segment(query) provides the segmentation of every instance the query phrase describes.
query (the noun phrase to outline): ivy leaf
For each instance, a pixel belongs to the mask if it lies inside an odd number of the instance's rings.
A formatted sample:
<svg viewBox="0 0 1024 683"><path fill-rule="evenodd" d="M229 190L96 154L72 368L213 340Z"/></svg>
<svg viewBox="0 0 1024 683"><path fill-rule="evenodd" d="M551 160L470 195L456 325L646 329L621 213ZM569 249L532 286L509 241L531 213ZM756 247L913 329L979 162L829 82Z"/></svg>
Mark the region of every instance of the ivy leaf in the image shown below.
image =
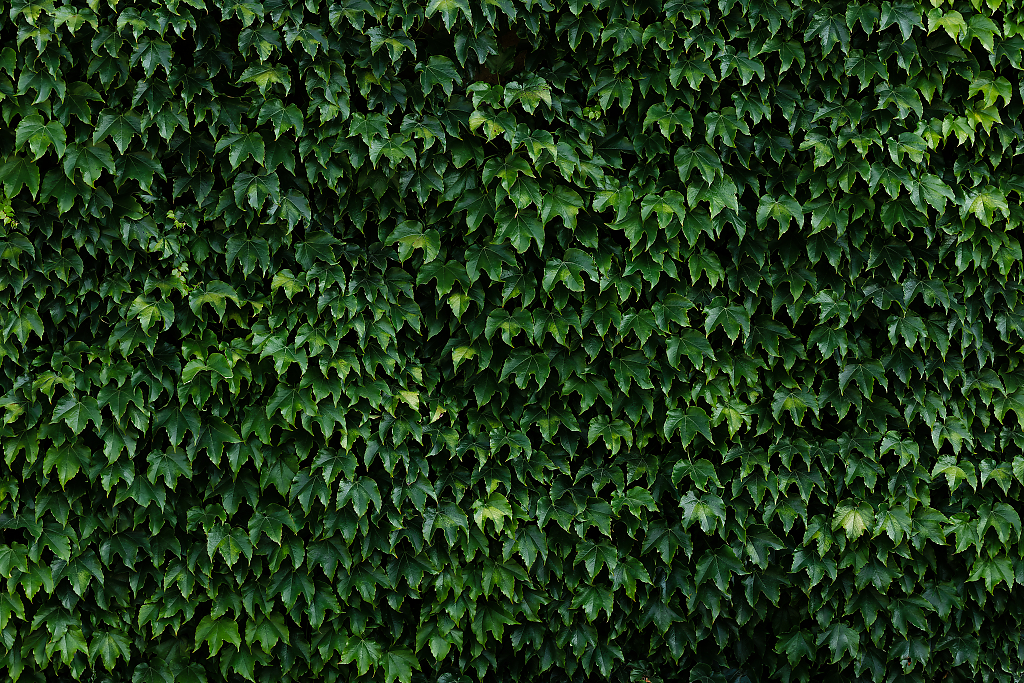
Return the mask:
<svg viewBox="0 0 1024 683"><path fill-rule="evenodd" d="M124 153L130 143L131 139L142 132L141 118L135 113L130 111L124 114L118 114L110 110L106 110L101 114L96 128L92 138L94 144L100 143L108 137L112 138L120 153Z"/></svg>
<svg viewBox="0 0 1024 683"><path fill-rule="evenodd" d="M934 478L940 475L945 475L951 493L955 491L963 480L969 483L973 489L977 489L977 476L973 463L966 461L958 462L956 456L950 455L940 456L930 474Z"/></svg>
<svg viewBox="0 0 1024 683"><path fill-rule="evenodd" d="M118 658L122 658L126 661L130 659L130 642L127 637L120 633L112 631L94 633L88 649L89 660L92 664L98 659L102 659L104 666L108 671L112 671Z"/></svg>
<svg viewBox="0 0 1024 683"><path fill-rule="evenodd" d="M369 508L369 503L373 503L375 511L380 510L382 501L376 481L369 477L360 477L353 481L342 481L339 486L337 501L337 510L351 503L358 517L364 516Z"/></svg>
<svg viewBox="0 0 1024 683"><path fill-rule="evenodd" d="M445 27L446 31L451 32L452 27L457 19L460 10L468 21L472 21L472 15L469 4L467 0L429 0L425 12L425 17L429 19L440 11ZM407 683L407 679L402 678L403 683ZM387 678L388 682L393 678Z"/></svg>
<svg viewBox="0 0 1024 683"><path fill-rule="evenodd" d="M694 582L698 587L707 580L711 580L722 592L727 592L729 584L733 574L742 575L746 574L742 563L732 549L726 545L717 550L709 550L705 552L697 564Z"/></svg>
<svg viewBox="0 0 1024 683"><path fill-rule="evenodd" d="M874 511L866 501L858 504L842 503L837 509L833 519L832 526L833 530L841 528L845 531L847 538L852 540L859 537L874 526Z"/></svg>
<svg viewBox="0 0 1024 683"><path fill-rule="evenodd" d="M270 266L270 251L269 244L264 238L247 235L235 234L229 238L226 245L225 260L229 274L236 260L239 263L242 273L247 276L259 266L262 273L266 274Z"/></svg>
<svg viewBox="0 0 1024 683"><path fill-rule="evenodd" d="M643 124L644 132L652 125L657 123L661 132L666 138L671 139L675 128L679 127L684 137L689 138L694 126L692 115L685 108L678 108L672 111L662 103L657 103L647 110Z"/></svg>
<svg viewBox="0 0 1024 683"><path fill-rule="evenodd" d="M449 58L441 56L433 56L425 63L416 64L416 71L421 74L421 85L424 96L429 95L435 85L439 85L448 97L452 95L454 84L462 85L462 79L455 65ZM466 0L440 0L444 2L466 3Z"/></svg>
<svg viewBox="0 0 1024 683"><path fill-rule="evenodd" d="M81 398L71 393L56 404L51 421L56 422L62 420L69 426L76 435L81 433L86 427L90 420L94 425L99 430L102 425L102 418L97 400L89 395Z"/></svg>
<svg viewBox="0 0 1024 683"><path fill-rule="evenodd" d="M795 631L788 635L780 636L775 647L777 652L786 654L788 660L792 666L796 666L800 659L805 658L812 662L815 661L817 650L814 637L803 631Z"/></svg>
<svg viewBox="0 0 1024 683"><path fill-rule="evenodd" d="M261 209L268 198L275 204L280 201L280 186L278 173L274 172L259 174L244 172L238 174L233 183L233 192L236 205L240 208L250 207L257 210Z"/></svg>
<svg viewBox="0 0 1024 683"><path fill-rule="evenodd" d="M947 200L956 200L953 192L939 177L932 174L922 174L919 178L913 181L910 186L910 194L911 200L918 209L924 211L926 203L940 212L944 211Z"/></svg>
<svg viewBox="0 0 1024 683"><path fill-rule="evenodd" d="M0 168L0 181L2 181L5 195L10 198L16 197L22 187L26 187L33 198L38 194L40 183L40 172L38 167L28 159L12 154Z"/></svg>
<svg viewBox="0 0 1024 683"><path fill-rule="evenodd" d="M532 114L542 101L550 107L552 103L551 89L548 83L542 78L536 75L529 75L521 82L513 81L508 83L504 89L503 101L506 108L515 103L519 103L527 113Z"/></svg>
<svg viewBox="0 0 1024 683"><path fill-rule="evenodd" d="M535 378L539 385L543 386L550 374L550 361L545 353L533 353L528 349L519 348L513 350L504 364L498 382L504 381L510 375L514 375L516 384L521 388L525 387L531 376Z"/></svg>
<svg viewBox="0 0 1024 683"><path fill-rule="evenodd" d="M767 223L768 218L774 219L778 223L780 238L789 228L791 223L795 220L798 230L803 224L804 219L803 208L794 198L784 194L781 198L774 198L767 196L762 197L756 213L757 226L763 229Z"/></svg>
<svg viewBox="0 0 1024 683"><path fill-rule="evenodd" d="M290 92L291 84L291 73L284 64L253 64L246 68L239 79L238 84L251 83L256 83L261 95L265 96L268 89L276 84L282 85L286 95Z"/></svg>
<svg viewBox="0 0 1024 683"><path fill-rule="evenodd" d="M708 482L714 480L716 488L721 488L722 485L714 466L708 459L702 458L694 462L688 460L681 460L674 465L672 471L672 485L677 485L685 478L689 478L698 489L706 491Z"/></svg>
<svg viewBox="0 0 1024 683"><path fill-rule="evenodd" d="M828 9L823 9L816 12L811 19L810 25L804 35L804 41L808 42L815 38L820 39L823 55L827 56L838 42L843 53L848 53L850 36L844 16L832 14Z"/></svg>
<svg viewBox="0 0 1024 683"><path fill-rule="evenodd" d="M296 136L302 136L304 129L304 118L301 110L294 104L285 105L281 100L274 98L264 103L260 110L257 120L257 125L262 125L269 121L274 124L275 139L280 139L282 133L294 130ZM254 154L254 158L259 159Z"/></svg>
<svg viewBox="0 0 1024 683"><path fill-rule="evenodd" d="M896 23L899 27L904 41L910 40L914 26L923 28L920 9L912 4L883 2L881 7L880 20L880 29L883 30Z"/></svg>
<svg viewBox="0 0 1024 683"><path fill-rule="evenodd" d="M241 637L238 630L238 625L233 619L227 618L214 619L210 614L200 620L195 632L195 652L205 641L209 646L211 656L216 655L225 641L237 647L241 647Z"/></svg>
<svg viewBox="0 0 1024 683"><path fill-rule="evenodd" d="M214 151L220 152L227 148L229 160L233 169L237 167L250 156L260 165L264 165L266 147L262 136L258 131L245 134L238 134L227 136L219 140Z"/></svg>
<svg viewBox="0 0 1024 683"><path fill-rule="evenodd" d="M34 156L33 161L39 159L51 145L59 158L65 155L67 135L64 127L59 121L52 121L46 122L41 115L33 114L22 119L15 132L16 138L16 148L20 149L27 142Z"/></svg>
<svg viewBox="0 0 1024 683"><path fill-rule="evenodd" d="M148 456L149 467L146 478L154 485L159 477L163 477L165 485L172 490L176 487L178 477L183 476L188 479L192 479L193 473L191 463L187 458L184 453L173 448L163 452L155 451Z"/></svg>
<svg viewBox="0 0 1024 683"><path fill-rule="evenodd" d="M503 207L498 213L495 220L499 227L495 235L497 241L509 240L518 253L523 253L528 249L532 240L537 242L538 249L543 249L545 237L544 226L532 209L527 209L516 211Z"/></svg>
<svg viewBox="0 0 1024 683"><path fill-rule="evenodd" d="M485 524L488 519L492 520L499 535L502 533L505 517L513 518L513 513L508 501L504 496L496 491L492 491L486 499L477 500L472 507L474 520L481 531L485 531Z"/></svg>
<svg viewBox="0 0 1024 683"><path fill-rule="evenodd" d="M469 277L464 266L454 261L448 261L434 260L424 265L417 273L416 285L426 284L435 279L438 295L443 296L451 292L456 281L468 289Z"/></svg>
<svg viewBox="0 0 1024 683"><path fill-rule="evenodd" d="M670 438L677 430L681 436L684 447L691 443L698 433L702 435L711 443L715 443L710 431L710 419L704 409L699 407L691 407L684 410L680 408L667 411L667 416L663 428L663 433L666 439Z"/></svg>
<svg viewBox="0 0 1024 683"><path fill-rule="evenodd" d="M500 281L502 277L502 269L504 265L516 265L515 255L503 244L497 244L473 245L467 249L466 258L466 267L470 285L475 283L481 270L494 282Z"/></svg>
<svg viewBox="0 0 1024 683"><path fill-rule="evenodd" d="M855 658L859 655L860 633L847 625L836 622L827 630L819 634L817 638L817 645L819 646L827 642L829 647L833 654L832 663L834 664L843 658L844 654L849 653L851 657Z"/></svg>
<svg viewBox="0 0 1024 683"><path fill-rule="evenodd" d="M559 282L564 283L569 290L579 292L584 290L585 284L582 276L584 272L589 275L591 280L595 282L598 280L598 272L593 258L578 249L568 249L560 259L553 259L548 261L544 272L543 286L545 291L549 291Z"/></svg>
<svg viewBox="0 0 1024 683"><path fill-rule="evenodd" d="M105 170L113 174L117 172L110 148L105 143L85 145L73 143L67 147L63 162L63 168L68 178L74 181L76 170L80 172L85 183L91 187L95 187L96 182Z"/></svg>
<svg viewBox="0 0 1024 683"><path fill-rule="evenodd" d="M246 644L250 645L259 640L260 648L266 653L270 653L279 641L290 643L290 633L284 617L279 614L257 616L256 620L249 620L246 627L245 640Z"/></svg>
<svg viewBox="0 0 1024 683"><path fill-rule="evenodd" d="M1007 557L986 557L979 555L974 562L968 582L984 579L986 590L990 593L994 592L995 586L1002 582L1006 582L1009 587L1013 586L1015 576L1011 559Z"/></svg>
<svg viewBox="0 0 1024 683"><path fill-rule="evenodd" d="M750 316L742 306L718 306L707 309L707 318L705 322L705 333L709 334L720 325L725 330L726 334L731 341L736 341L741 330L744 334L744 339L750 336Z"/></svg>
<svg viewBox="0 0 1024 683"><path fill-rule="evenodd" d="M382 657L382 647L374 641L361 637L354 637L347 642L342 652L341 663L346 664L355 662L360 675L366 674L370 668L378 665Z"/></svg>
<svg viewBox="0 0 1024 683"><path fill-rule="evenodd" d="M131 152L118 157L115 163L118 186L122 185L124 181L130 179L138 181L141 189L145 192L149 190L154 180L154 176L158 175L162 178L166 177L161 165L149 152Z"/></svg>

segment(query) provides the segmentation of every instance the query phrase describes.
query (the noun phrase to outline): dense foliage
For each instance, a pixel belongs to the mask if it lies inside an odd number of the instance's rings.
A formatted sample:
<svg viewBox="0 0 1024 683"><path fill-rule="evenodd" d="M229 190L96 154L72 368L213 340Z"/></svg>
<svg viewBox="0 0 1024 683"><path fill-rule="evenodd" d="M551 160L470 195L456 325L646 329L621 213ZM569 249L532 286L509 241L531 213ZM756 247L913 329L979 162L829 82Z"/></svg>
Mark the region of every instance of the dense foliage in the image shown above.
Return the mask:
<svg viewBox="0 0 1024 683"><path fill-rule="evenodd" d="M784 0L92 0L14 0L0 14L0 219L0 344L3 463L0 478L0 670L13 681L502 681L539 680L1020 681L1024 663L1020 503L1024 478L1024 296L1021 243L1024 12L1002 0L923 4Z"/></svg>

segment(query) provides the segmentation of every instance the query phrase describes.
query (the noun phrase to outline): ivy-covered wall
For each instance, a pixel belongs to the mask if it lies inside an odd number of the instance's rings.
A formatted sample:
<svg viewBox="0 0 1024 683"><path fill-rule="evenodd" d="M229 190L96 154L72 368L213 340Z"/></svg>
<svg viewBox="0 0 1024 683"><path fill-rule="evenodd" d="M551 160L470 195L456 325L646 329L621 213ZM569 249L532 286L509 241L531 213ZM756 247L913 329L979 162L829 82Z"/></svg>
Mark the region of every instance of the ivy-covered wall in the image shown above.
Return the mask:
<svg viewBox="0 0 1024 683"><path fill-rule="evenodd" d="M1024 13L1016 0L911 3L775 0L94 0L0 2L0 332L3 465L0 472L0 675L12 681L209 682L729 681L1018 682L1024 671L1021 510L1024 475L1024 292L1021 266Z"/></svg>

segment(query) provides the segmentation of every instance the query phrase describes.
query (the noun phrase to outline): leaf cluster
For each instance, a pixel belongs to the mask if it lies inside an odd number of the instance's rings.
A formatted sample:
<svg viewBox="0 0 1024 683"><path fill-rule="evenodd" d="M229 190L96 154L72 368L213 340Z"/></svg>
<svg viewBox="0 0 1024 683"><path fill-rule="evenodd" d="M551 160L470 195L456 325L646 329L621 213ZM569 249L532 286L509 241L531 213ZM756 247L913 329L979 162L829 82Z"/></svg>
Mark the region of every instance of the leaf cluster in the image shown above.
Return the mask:
<svg viewBox="0 0 1024 683"><path fill-rule="evenodd" d="M0 667L12 681L437 681L804 682L821 680L1015 683L1024 674L1021 515L1024 492L1024 274L1021 269L1024 9L1009 0L858 3L786 0L96 0L14 0L0 15L0 433Z"/></svg>

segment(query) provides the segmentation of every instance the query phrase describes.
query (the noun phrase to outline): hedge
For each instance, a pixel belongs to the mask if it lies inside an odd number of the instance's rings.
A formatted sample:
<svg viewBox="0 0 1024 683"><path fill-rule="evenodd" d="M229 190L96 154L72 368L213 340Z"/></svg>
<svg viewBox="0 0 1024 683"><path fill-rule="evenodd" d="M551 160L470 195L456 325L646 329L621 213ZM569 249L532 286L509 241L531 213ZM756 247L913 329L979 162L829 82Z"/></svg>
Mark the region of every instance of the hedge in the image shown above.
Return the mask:
<svg viewBox="0 0 1024 683"><path fill-rule="evenodd" d="M0 472L0 667L11 681L239 682L800 681L1019 683L1024 672L1021 505L1024 482L1024 291L1021 266L1024 12L1016 0L911 3L780 0L238 0L13 0L0 13L0 348L3 462Z"/></svg>

